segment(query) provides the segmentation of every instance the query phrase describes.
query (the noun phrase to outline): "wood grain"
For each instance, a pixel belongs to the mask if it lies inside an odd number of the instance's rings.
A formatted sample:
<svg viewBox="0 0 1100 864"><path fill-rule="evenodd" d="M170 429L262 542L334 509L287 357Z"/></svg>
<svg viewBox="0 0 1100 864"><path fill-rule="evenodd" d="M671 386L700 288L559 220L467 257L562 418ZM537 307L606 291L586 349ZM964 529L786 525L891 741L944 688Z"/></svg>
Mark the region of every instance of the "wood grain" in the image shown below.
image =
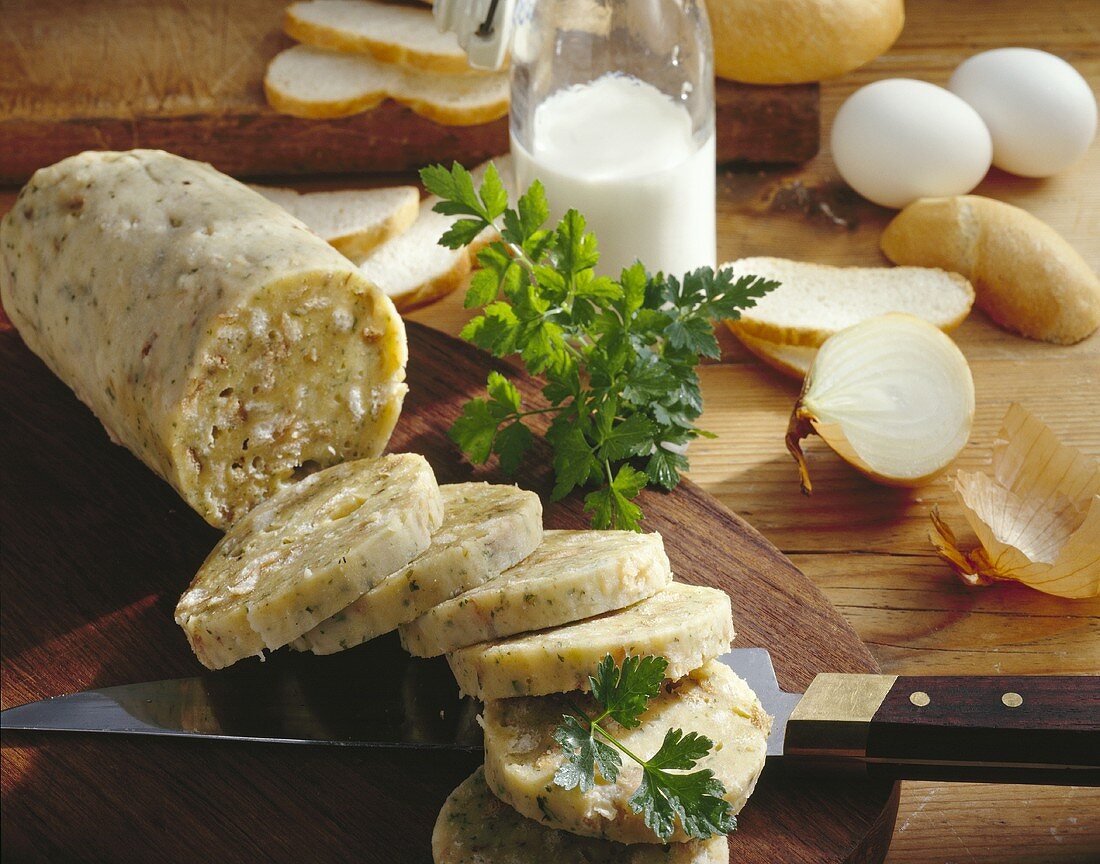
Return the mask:
<svg viewBox="0 0 1100 864"><path fill-rule="evenodd" d="M0 24L0 182L22 182L36 169L86 149L160 148L207 162L235 176L411 171L429 162L457 160L470 165L508 150L507 119L470 127L440 126L391 101L374 110L339 120L307 120L278 114L267 106L261 83L268 61L293 41L280 33L285 0L197 0L185 3L165 0L104 0L82 4L64 0L5 3ZM815 155L818 145L818 84L778 87L719 82L717 100L718 161L801 162Z"/></svg>
<svg viewBox="0 0 1100 864"><path fill-rule="evenodd" d="M198 667L170 614L176 599L217 536L129 453L110 444L95 419L10 330L0 333L2 452L22 457L0 461L5 552L2 564L3 706L93 686L196 674ZM3 746L3 854L24 859L126 860L136 844L154 844L168 825L177 839L159 852L158 860L340 860L353 847L364 861L425 860L433 820L444 797L473 766L469 757L286 748L8 733ZM819 670L868 671L875 665L858 638L807 580L754 530L689 484L674 494L644 493L648 529L663 533L674 572L683 580L729 591L737 609L738 645L764 645L771 649L781 685L802 690ZM884 855L897 803L893 783L836 779L808 781L770 771L731 840L731 858L742 864L770 862L778 849L789 862L876 861ZM465 401L480 388L490 368L504 369L482 353L427 328L410 326L409 396L390 449L423 453L442 482L496 477L489 468L472 471L444 434ZM384 647L357 649L347 686L365 686L394 662L376 653ZM575 497L547 508L546 523L553 527L583 527L588 523ZM545 451L523 472L524 485L546 495L552 484ZM525 380L525 399L539 403L537 386Z"/></svg>

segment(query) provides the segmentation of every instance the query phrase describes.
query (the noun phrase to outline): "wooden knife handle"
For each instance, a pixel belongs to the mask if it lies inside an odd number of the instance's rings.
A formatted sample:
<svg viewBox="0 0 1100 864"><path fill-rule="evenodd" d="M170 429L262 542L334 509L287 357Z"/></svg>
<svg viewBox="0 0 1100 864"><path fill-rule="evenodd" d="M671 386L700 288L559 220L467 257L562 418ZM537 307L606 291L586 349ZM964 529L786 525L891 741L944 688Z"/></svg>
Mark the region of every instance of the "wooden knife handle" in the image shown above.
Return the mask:
<svg viewBox="0 0 1100 864"><path fill-rule="evenodd" d="M911 677L819 674L792 714L787 727L784 755L829 764L845 761L861 763L870 774L886 778L1100 786L1100 676L957 676Z"/></svg>

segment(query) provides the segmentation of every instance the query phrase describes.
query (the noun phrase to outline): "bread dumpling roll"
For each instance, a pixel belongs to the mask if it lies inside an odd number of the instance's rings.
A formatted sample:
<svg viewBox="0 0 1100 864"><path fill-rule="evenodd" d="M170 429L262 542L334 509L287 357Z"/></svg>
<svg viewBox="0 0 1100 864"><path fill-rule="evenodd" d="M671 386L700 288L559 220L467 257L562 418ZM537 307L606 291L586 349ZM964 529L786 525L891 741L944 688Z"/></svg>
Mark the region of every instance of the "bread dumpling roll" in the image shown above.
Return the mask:
<svg viewBox="0 0 1100 864"><path fill-rule="evenodd" d="M23 339L99 418L112 440L125 446L170 484L211 524L224 529L273 491L317 469L349 459L379 455L389 438L402 405L407 351L403 324L391 301L365 279L352 264L279 206L209 166L152 149L123 152L86 152L36 172L0 225L0 298Z"/></svg>

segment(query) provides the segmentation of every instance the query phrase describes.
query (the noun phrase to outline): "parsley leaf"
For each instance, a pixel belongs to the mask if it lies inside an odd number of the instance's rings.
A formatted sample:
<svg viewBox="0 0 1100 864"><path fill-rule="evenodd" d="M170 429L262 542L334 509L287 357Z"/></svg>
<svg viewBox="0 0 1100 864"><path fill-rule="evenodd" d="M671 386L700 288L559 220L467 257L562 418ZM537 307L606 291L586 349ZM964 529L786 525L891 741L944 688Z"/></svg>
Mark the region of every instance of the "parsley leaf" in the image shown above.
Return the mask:
<svg viewBox="0 0 1100 864"><path fill-rule="evenodd" d="M592 513L592 525L598 529L640 530L642 510L633 500L646 485L647 477L645 473L637 470L627 463L623 463L610 481L607 486L587 494L584 500L584 511ZM609 466L607 472L610 477Z"/></svg>
<svg viewBox="0 0 1100 864"><path fill-rule="evenodd" d="M664 657L626 655L621 668L617 667L611 655L607 655L598 665L596 677L590 677L591 691L595 699L605 707L607 715L625 728L633 728L639 725L641 716L649 700L657 695L669 663Z"/></svg>
<svg viewBox="0 0 1100 864"><path fill-rule="evenodd" d="M552 419L546 437L554 451L555 500L587 486L583 504L595 527L640 530L643 514L637 498L646 485L672 490L689 464L682 447L705 433L694 425L703 408L696 367L702 357L718 357L721 351L713 329L716 321L736 317L778 284L755 276L734 277L730 269L699 268L679 278L649 273L640 261L622 270L617 279L597 272L599 245L580 212L569 209L557 224L547 227L550 212L543 186L537 179L509 208L508 193L495 166L488 166L479 190L468 171L457 163L424 167L420 176L427 190L440 199L432 209L455 218L438 242L455 249L496 232L499 237L479 249L464 306L482 310L461 330L461 337L498 357L519 356L529 374L542 376L549 407L526 412L501 390L468 402L449 434L471 461L480 464L496 453L505 472L516 472L530 449L534 433L522 420L530 413L545 413Z"/></svg>
<svg viewBox="0 0 1100 864"><path fill-rule="evenodd" d="M702 839L735 830L736 822L723 785L710 769L691 770L713 750L713 742L705 736L676 729L667 730L660 749L646 760L624 747L604 723L610 720L625 728L638 727L648 702L659 693L668 663L664 657L627 655L618 667L610 653L598 665L596 675L590 677L591 697L601 711L594 718L572 705L552 735L562 749L564 759L555 774L554 783L566 789L579 788L582 794L595 787L597 771L607 783L617 780L622 764L620 752L642 766L642 781L628 802L633 811L640 814L659 839L667 843L674 834L677 820L689 837Z"/></svg>
<svg viewBox="0 0 1100 864"><path fill-rule="evenodd" d="M595 786L595 770L598 765L600 775L609 782L615 782L621 767L621 758L615 749L597 738L592 724L587 726L574 715L563 715L563 722L553 733L554 740L561 745L567 757L556 772L554 779L555 784L567 789L579 788L583 794Z"/></svg>

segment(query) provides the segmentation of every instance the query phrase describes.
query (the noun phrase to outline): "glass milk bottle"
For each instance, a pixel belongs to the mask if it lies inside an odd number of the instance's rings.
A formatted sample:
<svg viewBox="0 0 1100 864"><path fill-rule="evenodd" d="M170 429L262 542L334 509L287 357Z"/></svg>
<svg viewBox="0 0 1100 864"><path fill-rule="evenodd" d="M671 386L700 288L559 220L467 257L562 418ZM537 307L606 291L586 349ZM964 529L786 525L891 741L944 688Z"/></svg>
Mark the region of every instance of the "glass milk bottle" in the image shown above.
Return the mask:
<svg viewBox="0 0 1100 864"><path fill-rule="evenodd" d="M601 273L617 277L621 269L640 259L650 272L677 274L716 263L714 74L711 36L703 0L517 0L512 37L510 135L518 186L523 191L537 177L544 185L554 220L571 208L581 211L599 241Z"/></svg>

